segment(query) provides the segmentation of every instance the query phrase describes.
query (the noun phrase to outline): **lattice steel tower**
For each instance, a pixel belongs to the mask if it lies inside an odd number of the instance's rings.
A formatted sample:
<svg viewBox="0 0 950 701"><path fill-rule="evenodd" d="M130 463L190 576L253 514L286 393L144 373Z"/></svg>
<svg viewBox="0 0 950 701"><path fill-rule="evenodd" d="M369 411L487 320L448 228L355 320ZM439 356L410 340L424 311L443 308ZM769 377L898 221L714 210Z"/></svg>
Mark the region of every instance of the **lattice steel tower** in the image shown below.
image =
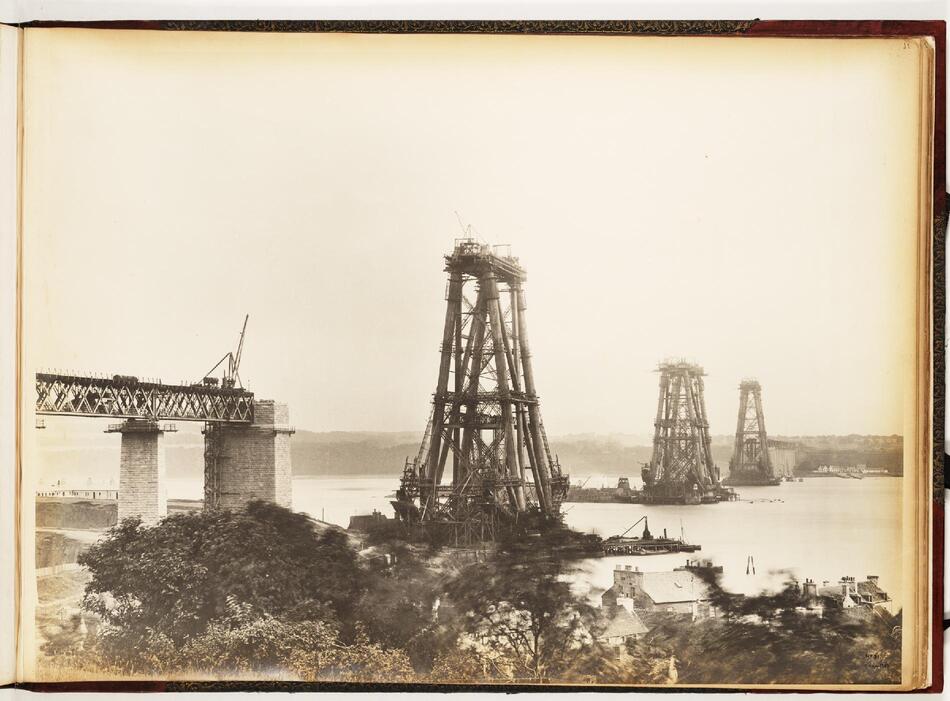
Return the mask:
<svg viewBox="0 0 950 701"><path fill-rule="evenodd" d="M417 458L407 461L396 500L392 502L398 518L405 523L431 531L441 529L445 538L460 543L495 539L507 532L537 528L559 521L560 503L566 495L569 479L561 473L559 462L551 455L541 417L528 342L524 293L525 271L510 252L469 239L460 239L445 260L448 276L447 303L441 350L441 360L431 416ZM449 464L450 481L444 484L443 477Z"/></svg>
<svg viewBox="0 0 950 701"><path fill-rule="evenodd" d="M761 387L758 381L751 379L746 379L739 384L740 393L739 410L733 456L730 461L730 473L725 483L729 485L740 486L778 485L781 481L776 478L768 449L768 443L761 397Z"/></svg>
<svg viewBox="0 0 950 701"><path fill-rule="evenodd" d="M717 502L722 498L718 472L712 458L708 422L704 399L704 371L700 366L682 361L666 361L659 365L660 378L658 403L651 461L643 470L644 501L648 503L693 504Z"/></svg>

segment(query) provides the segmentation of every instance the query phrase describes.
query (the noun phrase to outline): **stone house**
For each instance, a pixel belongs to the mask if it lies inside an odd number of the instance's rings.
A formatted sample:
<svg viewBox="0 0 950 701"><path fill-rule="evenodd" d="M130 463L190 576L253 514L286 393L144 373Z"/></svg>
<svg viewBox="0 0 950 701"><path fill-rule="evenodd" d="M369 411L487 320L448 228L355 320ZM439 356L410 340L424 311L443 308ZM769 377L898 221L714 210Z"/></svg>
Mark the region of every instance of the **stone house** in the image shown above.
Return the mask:
<svg viewBox="0 0 950 701"><path fill-rule="evenodd" d="M660 572L643 572L628 565L617 565L613 574L613 585L600 597L605 610L623 606L627 611L666 612L692 616L693 620L717 616L715 608L710 604L708 591L704 582L692 571L686 568Z"/></svg>
<svg viewBox="0 0 950 701"><path fill-rule="evenodd" d="M889 610L891 598L880 586L878 575L868 575L864 581L859 582L852 576L843 576L837 584L831 585L826 582L820 587L810 581L805 582L804 592L806 599L817 597L830 601L834 606L845 609L861 608L873 611L877 609Z"/></svg>
<svg viewBox="0 0 950 701"><path fill-rule="evenodd" d="M610 608L604 607L605 616L607 620L606 627L595 636L596 640L605 644L622 649L628 640L640 640L649 630L635 611L630 611L621 605Z"/></svg>

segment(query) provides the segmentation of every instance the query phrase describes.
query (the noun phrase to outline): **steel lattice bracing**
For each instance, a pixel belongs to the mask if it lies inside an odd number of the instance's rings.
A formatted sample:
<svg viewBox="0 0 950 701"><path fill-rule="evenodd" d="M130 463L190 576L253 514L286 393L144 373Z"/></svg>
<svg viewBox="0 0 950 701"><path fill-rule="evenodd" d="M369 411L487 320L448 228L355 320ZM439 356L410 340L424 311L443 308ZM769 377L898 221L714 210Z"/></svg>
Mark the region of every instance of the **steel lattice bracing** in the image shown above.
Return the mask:
<svg viewBox="0 0 950 701"><path fill-rule="evenodd" d="M524 291L525 273L516 259L470 239L462 239L445 261L449 280L438 377L432 412L417 458L407 463L395 507L398 516L405 522L448 525L459 542L495 538L499 525L557 518L569 481L551 455L540 413L528 343Z"/></svg>
<svg viewBox="0 0 950 701"><path fill-rule="evenodd" d="M36 414L160 420L170 419L228 423L252 423L254 394L240 388L226 388L205 385L168 385L152 382L139 382L135 377L117 376L110 378L87 377L37 372L36 379Z"/></svg>
<svg viewBox="0 0 950 701"><path fill-rule="evenodd" d="M712 458L709 430L704 398L703 370L700 366L680 361L661 363L658 369L660 373L660 384L651 462L643 471L645 501L655 503L698 503L719 501L719 475Z"/></svg>
<svg viewBox="0 0 950 701"><path fill-rule="evenodd" d="M766 432L760 385L757 381L752 379L740 382L740 399L734 450L730 463L730 473L726 483L733 485L767 485L781 483L775 476L768 449L769 442Z"/></svg>

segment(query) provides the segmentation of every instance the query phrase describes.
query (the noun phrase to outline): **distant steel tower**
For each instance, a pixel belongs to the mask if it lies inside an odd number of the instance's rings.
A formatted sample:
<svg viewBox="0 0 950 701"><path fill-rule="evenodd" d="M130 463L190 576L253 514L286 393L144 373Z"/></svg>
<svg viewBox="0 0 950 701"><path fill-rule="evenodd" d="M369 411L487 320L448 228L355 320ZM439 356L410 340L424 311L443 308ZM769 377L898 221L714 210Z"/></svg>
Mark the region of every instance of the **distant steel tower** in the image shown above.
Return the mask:
<svg viewBox="0 0 950 701"><path fill-rule="evenodd" d="M651 461L643 470L644 493L643 499L645 503L686 504L712 503L722 500L724 494L719 484L719 475L712 458L709 431L704 399L703 368L684 361L665 361L659 365L660 379L658 403Z"/></svg>
<svg viewBox="0 0 950 701"><path fill-rule="evenodd" d="M433 533L440 530L442 539L463 543L493 539L507 533L534 529L559 520L560 504L567 492L569 477L562 475L558 460L551 456L541 416L529 351L524 296L525 271L509 252L469 239L459 239L445 261L448 278L447 305L441 348L441 360L431 416L415 460L407 460L396 500L392 502L398 518L412 527ZM449 461L451 480L442 481ZM475 290L474 301L465 293Z"/></svg>
<svg viewBox="0 0 950 701"><path fill-rule="evenodd" d="M730 461L730 473L725 483L732 486L754 486L777 485L781 482L775 475L773 466L770 458L761 397L761 388L759 382L753 379L745 379L739 385L740 395L738 419L733 456Z"/></svg>

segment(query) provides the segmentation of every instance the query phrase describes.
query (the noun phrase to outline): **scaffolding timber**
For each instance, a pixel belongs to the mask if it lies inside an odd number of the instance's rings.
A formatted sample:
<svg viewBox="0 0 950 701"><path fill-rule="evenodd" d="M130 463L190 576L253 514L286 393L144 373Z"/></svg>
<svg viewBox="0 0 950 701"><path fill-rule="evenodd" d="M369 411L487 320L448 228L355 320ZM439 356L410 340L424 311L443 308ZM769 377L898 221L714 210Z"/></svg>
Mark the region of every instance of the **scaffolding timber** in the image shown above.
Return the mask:
<svg viewBox="0 0 950 701"><path fill-rule="evenodd" d="M739 409L733 456L730 461L730 473L724 483L730 486L775 486L781 484L781 480L776 477L768 448L770 444L766 432L760 383L753 379L745 379L739 385L740 394Z"/></svg>
<svg viewBox="0 0 950 701"><path fill-rule="evenodd" d="M510 251L468 238L456 240L453 252L445 257L448 283L439 372L432 410L420 449L413 460L407 459L393 506L398 518L410 528L460 545L496 539L560 523L560 505L567 493L570 477L563 475L556 456L552 457L541 417L528 340L524 287L526 272Z"/></svg>
<svg viewBox="0 0 950 701"><path fill-rule="evenodd" d="M735 499L735 494L721 485L718 470L712 458L710 433L704 398L704 369L698 365L679 360L661 362L657 369L660 374L659 392L651 461L643 469L643 503L666 504L690 504L713 503Z"/></svg>

